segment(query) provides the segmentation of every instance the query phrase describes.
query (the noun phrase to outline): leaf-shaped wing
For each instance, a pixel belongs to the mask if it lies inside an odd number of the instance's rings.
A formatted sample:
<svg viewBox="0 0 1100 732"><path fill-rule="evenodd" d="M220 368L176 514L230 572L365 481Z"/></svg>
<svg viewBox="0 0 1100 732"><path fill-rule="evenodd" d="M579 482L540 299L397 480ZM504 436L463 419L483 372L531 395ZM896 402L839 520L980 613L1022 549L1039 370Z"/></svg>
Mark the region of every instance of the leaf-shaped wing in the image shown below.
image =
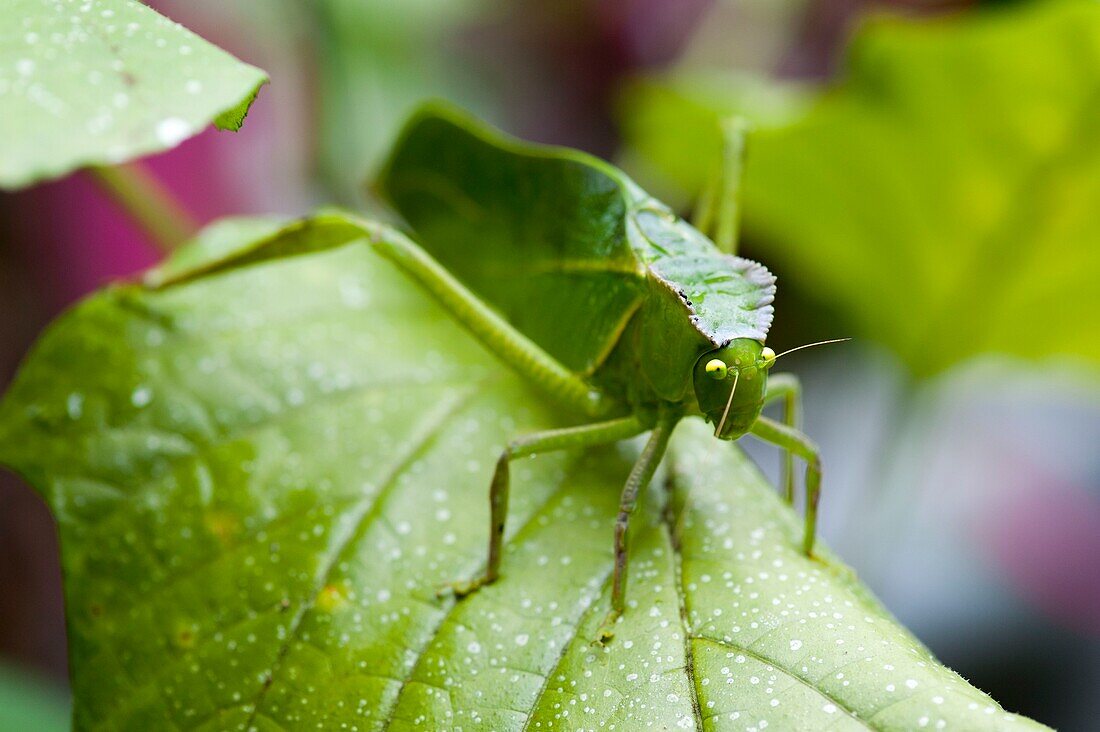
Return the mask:
<svg viewBox="0 0 1100 732"><path fill-rule="evenodd" d="M572 370L591 373L602 361L643 296L645 273L624 233L633 191L623 175L603 162L575 151L524 144L500 135L450 109L434 105L423 109L409 121L380 178L381 190L413 228L419 244L526 335Z"/></svg>
<svg viewBox="0 0 1100 732"><path fill-rule="evenodd" d="M654 299L666 308L664 290L695 295L670 304L682 316L668 322L682 331L699 330L699 343L719 345L735 337L764 338L770 324L774 279L761 266L723 256L709 240L648 196L619 171L601 161L575 151L524 144L498 134L448 108L432 105L421 110L407 125L381 177L381 189L414 229L418 242L483 299L497 307L510 322L572 370L589 373L597 369L614 346L621 331L643 301Z"/></svg>

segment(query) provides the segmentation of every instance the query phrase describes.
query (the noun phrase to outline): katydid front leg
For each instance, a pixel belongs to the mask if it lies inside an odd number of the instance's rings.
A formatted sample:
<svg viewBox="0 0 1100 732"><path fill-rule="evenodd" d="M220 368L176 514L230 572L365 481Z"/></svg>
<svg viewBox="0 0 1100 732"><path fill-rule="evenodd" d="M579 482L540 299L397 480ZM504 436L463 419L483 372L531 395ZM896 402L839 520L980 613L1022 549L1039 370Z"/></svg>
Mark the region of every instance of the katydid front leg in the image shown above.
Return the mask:
<svg viewBox="0 0 1100 732"><path fill-rule="evenodd" d="M766 405L780 398L784 400L783 422L786 426L796 430L801 430L801 383L794 374L774 374L769 377L764 403ZM790 450L784 450L783 474L784 496L788 504L793 504L794 492L794 453Z"/></svg>
<svg viewBox="0 0 1100 732"><path fill-rule="evenodd" d="M752 434L766 441L776 445L806 460L805 488L806 492L805 523L803 546L804 553L808 556L812 555L815 542L818 504L820 492L821 472L819 447L801 431L762 416L757 418L751 429Z"/></svg>
<svg viewBox="0 0 1100 732"><path fill-rule="evenodd" d="M681 416L679 412L662 411L645 447L634 465L621 494L619 511L615 526L614 563L612 583L611 608L597 633L597 642L604 643L614 636L613 626L624 610L627 575L627 542L630 517L634 512L640 491L648 485L666 451L670 437Z"/></svg>
<svg viewBox="0 0 1100 732"><path fill-rule="evenodd" d="M587 425L546 431L523 436L509 443L498 459L490 487L490 528L487 560L485 574L472 580L453 582L441 589L438 594L444 594L449 590L460 598L497 579L499 575L510 488L510 474L509 463L517 458L559 450L590 447L615 442L636 436L645 430L646 426L634 416Z"/></svg>

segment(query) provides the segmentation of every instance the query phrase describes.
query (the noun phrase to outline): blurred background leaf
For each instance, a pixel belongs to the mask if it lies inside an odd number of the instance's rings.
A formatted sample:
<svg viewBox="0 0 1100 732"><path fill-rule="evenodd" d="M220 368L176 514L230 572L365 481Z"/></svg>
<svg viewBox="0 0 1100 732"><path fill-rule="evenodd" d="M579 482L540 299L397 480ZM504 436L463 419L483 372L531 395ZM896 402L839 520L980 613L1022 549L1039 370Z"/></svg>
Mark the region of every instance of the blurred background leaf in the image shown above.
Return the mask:
<svg viewBox="0 0 1100 732"><path fill-rule="evenodd" d="M454 56L460 52L459 31L489 9L491 0L403 0L397 3L387 0L319 0L309 6L318 64L318 161L320 173L341 202L362 205L362 183L379 162L402 121L419 102L428 97L446 97L472 109L485 109L487 96L467 58L467 63L455 63Z"/></svg>
<svg viewBox="0 0 1100 732"><path fill-rule="evenodd" d="M0 663L0 730L26 730L36 732L62 732L70 729L69 705L65 693L56 686L37 676Z"/></svg>
<svg viewBox="0 0 1100 732"><path fill-rule="evenodd" d="M821 94L804 116L793 118L788 97L734 79L710 99L681 80L665 85L649 81L628 95L622 117L635 154L687 192L697 190L719 152L716 126L719 116L740 111L762 127L750 140L744 198L744 224L768 262L799 275L785 282L838 310L852 334L889 345L918 376L930 375L979 353L1003 353L1037 359L1066 354L1100 362L1100 298L1095 294L1100 259L1100 139L1093 130L1100 108L1100 4L1068 1L1019 5L989 13L918 21L880 17L867 21L852 41L840 84Z"/></svg>

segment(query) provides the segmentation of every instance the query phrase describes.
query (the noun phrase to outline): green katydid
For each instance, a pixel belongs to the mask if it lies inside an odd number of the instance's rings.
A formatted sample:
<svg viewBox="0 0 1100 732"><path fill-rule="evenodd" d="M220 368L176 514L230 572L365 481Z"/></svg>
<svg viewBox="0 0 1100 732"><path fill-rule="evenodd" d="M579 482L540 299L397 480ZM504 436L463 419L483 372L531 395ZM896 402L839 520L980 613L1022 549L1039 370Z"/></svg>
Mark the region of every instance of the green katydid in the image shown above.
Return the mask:
<svg viewBox="0 0 1100 732"><path fill-rule="evenodd" d="M184 274L151 273L149 285L163 286L259 261L363 242L404 269L491 351L559 403L588 418L584 424L518 437L502 449L489 488L491 519L487 564L481 577L448 585L459 597L499 578L510 485L509 462L523 456L614 442L651 433L624 486L615 528L611 610L600 634L605 640L624 607L628 524L639 494L659 466L676 423L696 414L715 424L715 437L731 441L749 433L785 449L785 496L793 500L793 456L806 461L804 551L813 550L821 472L818 447L797 429L800 388L794 376L768 374L779 355L763 344L771 322L775 279L762 265L734 256L743 126L727 125L728 149L710 192L701 198L699 228L714 232L716 244L645 193L615 167L580 152L522 143L485 127L450 108L430 104L409 120L379 178L379 190L411 227L416 241L390 226L337 213L320 215L276 236ZM762 407L775 399L785 402L783 423L761 416Z"/></svg>

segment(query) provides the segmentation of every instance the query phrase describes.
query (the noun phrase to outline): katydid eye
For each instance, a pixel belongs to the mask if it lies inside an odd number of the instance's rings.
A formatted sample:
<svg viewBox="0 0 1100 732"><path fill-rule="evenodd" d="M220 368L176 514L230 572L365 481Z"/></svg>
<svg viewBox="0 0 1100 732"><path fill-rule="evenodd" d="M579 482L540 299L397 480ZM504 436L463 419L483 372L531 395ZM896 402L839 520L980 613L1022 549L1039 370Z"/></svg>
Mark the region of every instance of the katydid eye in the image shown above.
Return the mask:
<svg viewBox="0 0 1100 732"><path fill-rule="evenodd" d="M774 364L776 357L774 350L769 347L764 347L761 352L761 358L763 362L763 367L768 370Z"/></svg>
<svg viewBox="0 0 1100 732"><path fill-rule="evenodd" d="M728 371L727 365L720 359L715 358L711 360L706 364L705 369L706 373L712 378L716 380L721 380L726 378Z"/></svg>

